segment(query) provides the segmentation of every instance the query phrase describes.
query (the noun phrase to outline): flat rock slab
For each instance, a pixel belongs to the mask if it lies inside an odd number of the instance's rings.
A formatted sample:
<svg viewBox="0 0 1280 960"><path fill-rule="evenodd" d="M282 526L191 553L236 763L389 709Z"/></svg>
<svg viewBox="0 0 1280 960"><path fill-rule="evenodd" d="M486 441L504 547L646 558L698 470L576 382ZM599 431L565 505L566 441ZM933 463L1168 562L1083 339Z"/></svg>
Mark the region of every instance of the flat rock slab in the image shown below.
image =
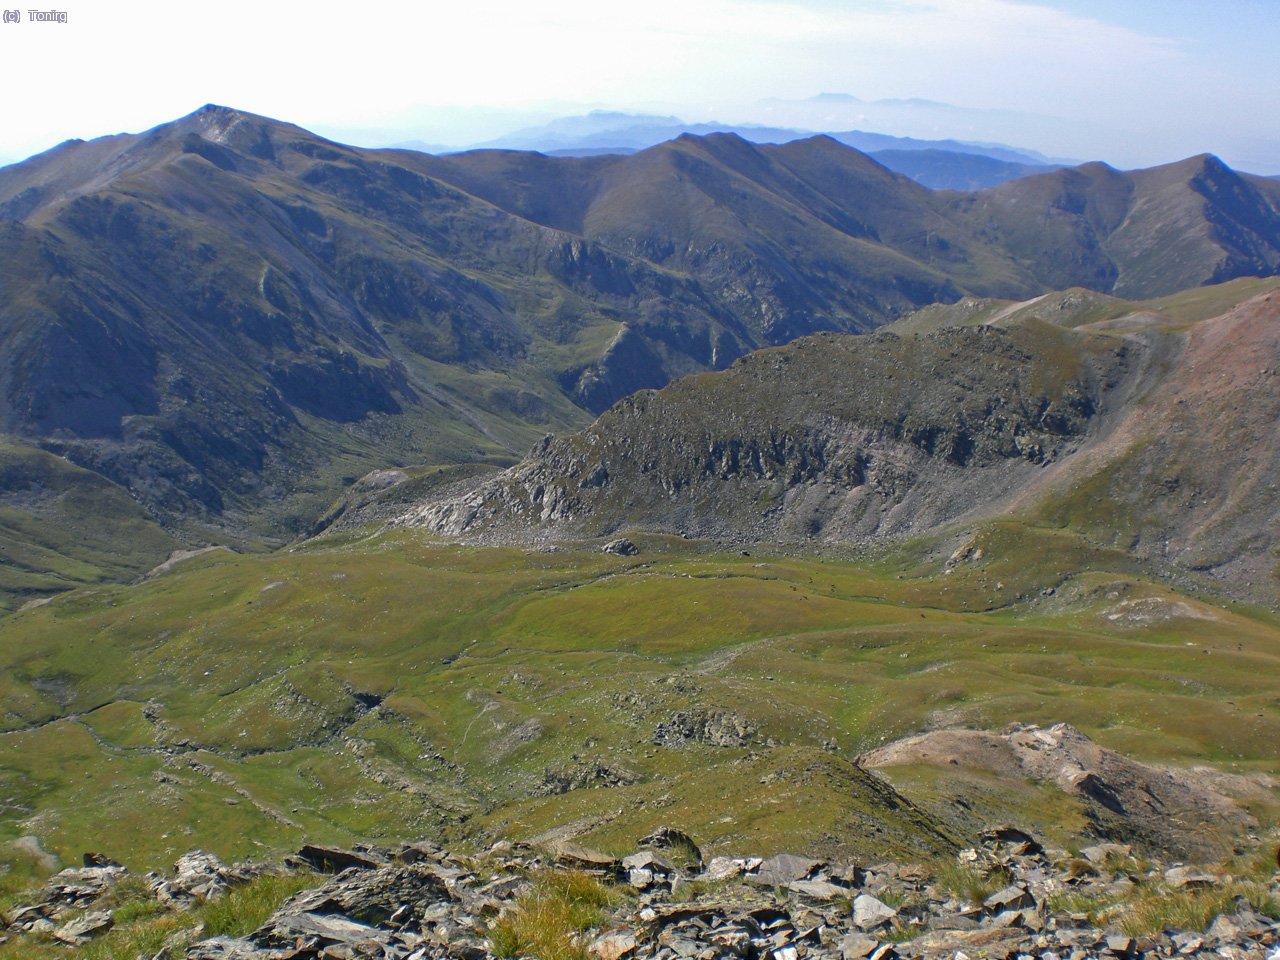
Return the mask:
<svg viewBox="0 0 1280 960"><path fill-rule="evenodd" d="M375 856L370 853L339 848L306 844L297 852L299 857L321 872L337 872L352 867L371 869L387 865L387 859Z"/></svg>
<svg viewBox="0 0 1280 960"><path fill-rule="evenodd" d="M767 859L761 864L757 873L751 878L762 884L780 886L808 878L825 864L821 861L783 853Z"/></svg>
<svg viewBox="0 0 1280 960"><path fill-rule="evenodd" d="M937 931L924 934L909 943L913 953L939 957L952 957L958 952L965 952L971 957L996 957L1011 956L1017 953L1026 935L1004 928L964 931Z"/></svg>
<svg viewBox="0 0 1280 960"><path fill-rule="evenodd" d="M801 880L787 884L787 889L798 894L803 897L824 902L833 900L837 898L850 896L851 892L848 888L840 886L824 880Z"/></svg>
<svg viewBox="0 0 1280 960"><path fill-rule="evenodd" d="M642 851L625 857L621 862L622 867L627 870L646 869L660 873L672 873L675 869L671 863L658 855L648 851Z"/></svg>
<svg viewBox="0 0 1280 960"><path fill-rule="evenodd" d="M876 939L859 933L846 935L840 944L841 957L845 960L863 960L876 951L880 944Z"/></svg>
<svg viewBox="0 0 1280 960"><path fill-rule="evenodd" d="M557 862L563 865L581 869L610 872L616 871L618 867L618 860L599 851L576 844L566 840L552 843L550 850Z"/></svg>
<svg viewBox="0 0 1280 960"><path fill-rule="evenodd" d="M1219 885L1221 878L1192 867L1183 866L1167 870L1164 874L1165 881L1177 889L1207 889Z"/></svg>
<svg viewBox="0 0 1280 960"><path fill-rule="evenodd" d="M75 944L94 936L105 933L112 928L114 922L111 913L104 911L89 911L80 917L72 920L57 930L54 935L57 939L67 943Z"/></svg>
<svg viewBox="0 0 1280 960"><path fill-rule="evenodd" d="M185 960L267 960L278 952L259 949L244 940L221 936L199 942L189 947L185 955Z"/></svg>
<svg viewBox="0 0 1280 960"><path fill-rule="evenodd" d="M268 938L281 943L299 937L315 937L330 943L379 943L388 941L392 935L390 931L382 930L338 916L321 915L309 913L303 913L283 917L270 924Z"/></svg>

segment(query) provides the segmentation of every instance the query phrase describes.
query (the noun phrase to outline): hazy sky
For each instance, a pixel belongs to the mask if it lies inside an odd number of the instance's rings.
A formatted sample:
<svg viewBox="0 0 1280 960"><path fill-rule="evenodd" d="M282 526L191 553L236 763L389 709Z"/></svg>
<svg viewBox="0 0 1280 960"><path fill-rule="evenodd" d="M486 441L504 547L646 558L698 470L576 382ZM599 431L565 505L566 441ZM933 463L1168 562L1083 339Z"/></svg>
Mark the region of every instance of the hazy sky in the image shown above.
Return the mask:
<svg viewBox="0 0 1280 960"><path fill-rule="evenodd" d="M691 119L795 123L786 105L760 106L762 100L796 101L829 91L864 98L926 98L968 108L946 116L907 117L865 128L901 135L998 140L1060 156L1104 159L1121 166L1149 165L1209 150L1242 169L1280 174L1280 4L1275 0L817 0L558 0L458 0L409 3L245 0L181 3L170 0L65 0L66 23L42 22L0 23L0 160L18 159L68 138L144 129L190 112L205 102L221 103L297 123L334 137L380 142L407 138L455 145L491 137L530 120L600 108L659 110Z"/></svg>

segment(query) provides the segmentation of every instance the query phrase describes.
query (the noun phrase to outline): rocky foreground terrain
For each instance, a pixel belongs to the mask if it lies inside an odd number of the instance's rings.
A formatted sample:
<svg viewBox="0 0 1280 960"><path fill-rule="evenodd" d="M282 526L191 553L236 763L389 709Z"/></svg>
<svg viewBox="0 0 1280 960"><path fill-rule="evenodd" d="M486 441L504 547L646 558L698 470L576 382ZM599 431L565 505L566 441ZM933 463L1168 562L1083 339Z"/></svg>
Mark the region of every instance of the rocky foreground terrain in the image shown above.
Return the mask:
<svg viewBox="0 0 1280 960"><path fill-rule="evenodd" d="M1275 909L1280 875L1263 869L1250 882L1193 866L1139 860L1130 846L1104 842L1072 853L1046 848L1024 830L1003 826L984 831L981 846L962 850L951 866L887 863L835 863L783 853L769 858L717 856L706 861L691 837L667 827L637 841L640 849L621 860L565 841L542 850L501 842L477 857L454 855L426 841L395 848L306 846L280 864L225 864L210 854L194 852L181 857L171 875L147 874L145 896L179 915L266 875L314 873L314 884L293 896L248 935L206 937L199 922L181 923L158 952L137 955L156 960L320 960L460 958L464 960L532 955L549 960L720 960L794 960L933 957L1056 958L1220 957L1243 960L1280 957L1280 922L1257 908ZM18 944L50 939L76 948L108 933L116 921L102 905L128 877L127 869L100 855L86 854L84 868L66 869L52 877L33 902L7 911L4 939Z"/></svg>

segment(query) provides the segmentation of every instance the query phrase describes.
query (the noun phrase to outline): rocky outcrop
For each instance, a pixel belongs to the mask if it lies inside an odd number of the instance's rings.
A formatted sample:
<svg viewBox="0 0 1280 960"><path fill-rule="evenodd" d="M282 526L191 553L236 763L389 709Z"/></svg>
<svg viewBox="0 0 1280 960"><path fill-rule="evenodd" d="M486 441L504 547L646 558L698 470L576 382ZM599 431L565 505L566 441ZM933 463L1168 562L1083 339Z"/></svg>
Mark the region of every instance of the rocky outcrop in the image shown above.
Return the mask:
<svg viewBox="0 0 1280 960"><path fill-rule="evenodd" d="M1253 824L1252 817L1222 790L1228 777L1209 770L1175 769L1144 764L1099 745L1070 724L1057 724L1045 730L1035 725L1017 725L1002 733L971 730L939 730L900 740L864 754L859 761L871 769L920 764L980 770L997 777L1046 782L1081 800L1096 832L1107 839L1138 842L1145 848L1177 856L1211 858L1221 854L1219 830L1243 836Z"/></svg>
<svg viewBox="0 0 1280 960"><path fill-rule="evenodd" d="M724 747L741 747L753 742L757 737L758 731L755 724L745 718L726 711L697 709L688 711L677 711L656 726L653 738L655 744L668 747L678 747L693 743Z"/></svg>

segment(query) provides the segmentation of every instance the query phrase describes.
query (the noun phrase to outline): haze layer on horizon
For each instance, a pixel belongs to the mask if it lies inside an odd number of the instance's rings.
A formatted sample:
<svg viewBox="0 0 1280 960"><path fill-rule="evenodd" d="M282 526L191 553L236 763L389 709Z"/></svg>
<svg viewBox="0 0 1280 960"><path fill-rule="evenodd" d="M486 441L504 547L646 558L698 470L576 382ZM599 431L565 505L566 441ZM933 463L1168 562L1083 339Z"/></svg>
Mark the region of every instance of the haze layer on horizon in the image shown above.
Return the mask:
<svg viewBox="0 0 1280 960"><path fill-rule="evenodd" d="M0 130L0 162L12 162L68 139L143 130L213 102L296 123L338 140L372 146L411 140L458 148L557 117L601 109L673 114L684 120L766 124L810 130L866 129L898 136L1003 142L1057 157L1104 160L1120 167L1148 166L1210 151L1238 169L1280 174L1280 63L1272 54L1280 34L1271 0L1228 0L1211 6L1192 0L1041 0L650 0L643 4L561 0L553 5L479 0L467 4L374 2L362 4L226 1L180 6L153 0L75 0L65 7L66 23L24 21L0 25L0 79L7 93ZM858 100L936 100L947 106L858 104Z"/></svg>

